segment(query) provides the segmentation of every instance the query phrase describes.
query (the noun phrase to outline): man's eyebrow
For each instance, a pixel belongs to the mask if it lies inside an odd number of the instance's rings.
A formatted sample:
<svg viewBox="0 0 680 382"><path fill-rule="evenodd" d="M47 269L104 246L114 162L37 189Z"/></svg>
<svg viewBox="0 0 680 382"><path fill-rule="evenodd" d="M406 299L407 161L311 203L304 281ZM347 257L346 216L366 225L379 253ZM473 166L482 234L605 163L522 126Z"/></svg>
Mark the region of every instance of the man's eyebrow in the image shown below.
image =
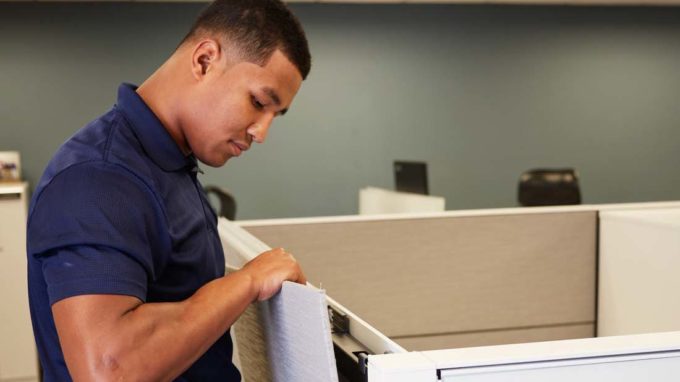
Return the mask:
<svg viewBox="0 0 680 382"><path fill-rule="evenodd" d="M280 98L277 93L273 89L269 87L264 87L263 90L272 100L277 106L280 106L281 104ZM289 110L286 108L277 113L277 114L282 115L283 115Z"/></svg>

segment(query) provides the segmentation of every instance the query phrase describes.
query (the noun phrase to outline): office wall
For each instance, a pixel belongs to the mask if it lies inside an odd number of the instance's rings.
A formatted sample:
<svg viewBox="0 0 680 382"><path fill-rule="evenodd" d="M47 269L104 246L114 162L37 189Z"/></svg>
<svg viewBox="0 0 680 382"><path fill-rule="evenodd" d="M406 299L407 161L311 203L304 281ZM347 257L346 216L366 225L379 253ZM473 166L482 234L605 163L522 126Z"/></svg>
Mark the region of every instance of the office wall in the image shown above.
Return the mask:
<svg viewBox="0 0 680 382"><path fill-rule="evenodd" d="M446 196L448 209L515 206L516 185L520 172L536 166L571 166L579 169L585 202L594 203L680 199L680 107L680 8L608 8L435 5L353 5L297 4L293 7L306 26L314 56L313 69L288 115L276 122L267 143L220 169L207 169L202 182L228 186L238 199L239 218L252 218L351 214L356 212L358 188L369 185L392 188L391 160L398 159L425 160L429 163L431 193ZM140 83L165 59L188 28L201 3L7 3L0 3L0 149L17 149L22 151L25 177L34 185L53 151L74 131L115 103L115 90L120 81Z"/></svg>

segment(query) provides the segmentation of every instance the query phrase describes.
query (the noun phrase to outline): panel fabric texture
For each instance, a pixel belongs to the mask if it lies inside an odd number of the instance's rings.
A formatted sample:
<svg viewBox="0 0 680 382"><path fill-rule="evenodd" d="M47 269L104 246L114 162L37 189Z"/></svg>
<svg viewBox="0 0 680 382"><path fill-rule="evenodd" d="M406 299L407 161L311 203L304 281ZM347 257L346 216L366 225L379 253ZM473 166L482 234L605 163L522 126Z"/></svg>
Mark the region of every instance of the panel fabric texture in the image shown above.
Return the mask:
<svg viewBox="0 0 680 382"><path fill-rule="evenodd" d="M268 301L255 304L248 308L235 325L235 333L242 370L245 382L271 381L276 382L296 381L303 382L338 382L338 378L333 347L325 291L291 282L285 282L280 292Z"/></svg>

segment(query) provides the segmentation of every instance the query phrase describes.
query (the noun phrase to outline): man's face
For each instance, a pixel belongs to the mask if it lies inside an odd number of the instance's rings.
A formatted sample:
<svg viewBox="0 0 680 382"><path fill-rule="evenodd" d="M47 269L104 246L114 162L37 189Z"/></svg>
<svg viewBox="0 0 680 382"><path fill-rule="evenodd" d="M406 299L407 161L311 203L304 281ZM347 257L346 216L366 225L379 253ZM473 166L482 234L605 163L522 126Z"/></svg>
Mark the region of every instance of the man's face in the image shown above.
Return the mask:
<svg viewBox="0 0 680 382"><path fill-rule="evenodd" d="M188 147L201 162L214 167L223 166L230 157L238 156L249 148L253 142L260 143L264 142L273 119L287 111L303 80L298 69L277 49L265 66L243 61L235 64L228 64L224 58L215 63L196 84L188 98L185 116L179 122Z"/></svg>

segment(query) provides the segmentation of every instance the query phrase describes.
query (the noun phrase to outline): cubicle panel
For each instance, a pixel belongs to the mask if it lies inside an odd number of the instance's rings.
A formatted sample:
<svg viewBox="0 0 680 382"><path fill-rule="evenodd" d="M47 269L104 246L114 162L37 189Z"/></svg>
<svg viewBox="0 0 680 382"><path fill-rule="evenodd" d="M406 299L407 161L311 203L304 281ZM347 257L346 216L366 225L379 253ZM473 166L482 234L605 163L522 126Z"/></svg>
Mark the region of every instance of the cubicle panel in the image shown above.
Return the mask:
<svg viewBox="0 0 680 382"><path fill-rule="evenodd" d="M601 212L600 217L600 279L598 335L605 336L680 330L680 299L676 296L680 286L680 208L669 208L652 210L641 209L637 210Z"/></svg>
<svg viewBox="0 0 680 382"><path fill-rule="evenodd" d="M593 327L595 312L596 211L534 214L509 214L412 219L358 220L348 222L262 225L248 224L244 228L272 247L281 246L292 252L301 263L311 283L326 289L331 296L391 338L450 336L453 344L439 343L444 347L455 347L457 334L466 345L486 344L492 336L495 343L517 342L517 329L540 329L542 333L532 336L531 340L574 338L574 326ZM592 330L585 329L578 334L593 336ZM496 335L508 330L506 339Z"/></svg>

